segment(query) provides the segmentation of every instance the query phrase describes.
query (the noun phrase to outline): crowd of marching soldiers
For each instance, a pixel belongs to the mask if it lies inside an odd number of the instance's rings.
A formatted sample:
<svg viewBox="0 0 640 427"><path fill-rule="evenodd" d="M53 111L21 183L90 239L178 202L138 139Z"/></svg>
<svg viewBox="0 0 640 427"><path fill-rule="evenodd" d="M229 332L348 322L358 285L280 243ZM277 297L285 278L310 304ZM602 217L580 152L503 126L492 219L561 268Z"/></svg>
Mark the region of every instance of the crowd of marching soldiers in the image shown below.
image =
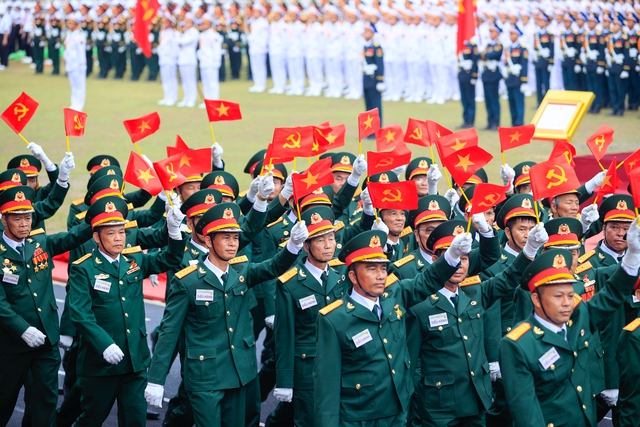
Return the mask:
<svg viewBox="0 0 640 427"><path fill-rule="evenodd" d="M462 186L438 195L439 167L426 157L415 157L408 165L362 180L368 165L363 155L330 153L334 183L294 201L292 177L283 165L263 165L264 151L254 154L243 170L253 178L248 190L241 192L236 177L226 169L220 144L212 146L212 173L192 175L170 195L162 193L154 200L144 189L123 193L123 172L116 157L98 154L88 162L86 196L65 205L69 177L76 165L71 152L56 166L37 143L27 145L32 154L14 157L0 175L0 210L3 233L0 242L0 425L8 424L22 385L26 391L26 416L36 426L101 426L117 400L119 425L144 426L147 404L162 407L166 375L177 357L183 382L167 406L164 426L258 426L261 404L271 392L280 403L268 419L268 425L324 426L593 426L611 410L615 426L637 426L640 332L638 274L640 263L640 229L631 195L615 194L579 210L604 180L604 171L577 188L541 202L531 197L529 172L533 162L502 166L500 175L510 197L485 212L468 216L475 185L488 180L482 168ZM416 210L375 209L365 182L395 182L414 181L420 197ZM166 307L161 323L152 333L153 355L147 341L142 280L167 272ZM53 256L69 251L70 259L65 303L60 322L52 282ZM66 233L47 234L44 222L64 205L69 207ZM64 350L65 397L58 408L59 347ZM267 328L263 355L256 355L256 336ZM594 248L585 252L584 241L602 233Z"/></svg>

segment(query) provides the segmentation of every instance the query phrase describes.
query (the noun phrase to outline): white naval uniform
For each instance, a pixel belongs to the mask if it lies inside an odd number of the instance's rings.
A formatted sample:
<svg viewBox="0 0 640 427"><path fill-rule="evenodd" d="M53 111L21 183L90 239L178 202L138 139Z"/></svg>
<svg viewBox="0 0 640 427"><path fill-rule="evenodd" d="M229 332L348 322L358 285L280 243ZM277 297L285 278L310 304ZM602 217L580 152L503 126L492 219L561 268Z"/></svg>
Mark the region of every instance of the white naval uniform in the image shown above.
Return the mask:
<svg viewBox="0 0 640 427"><path fill-rule="evenodd" d="M199 48L197 52L197 57L199 61L199 65L204 95L205 99L217 100L220 99L219 70L221 63L223 37L216 31L212 28L200 33L199 40Z"/></svg>
<svg viewBox="0 0 640 427"><path fill-rule="evenodd" d="M172 28L164 29L160 34L158 49L158 59L164 96L162 101L169 105L173 105L177 102L178 96L178 81L177 72L178 50L178 39L179 33Z"/></svg>
<svg viewBox="0 0 640 427"><path fill-rule="evenodd" d="M65 68L71 87L71 103L70 108L81 112L84 108L86 93L86 70L87 66L86 61L86 38L82 29L79 27L74 31L68 31L64 40L65 50L63 56L65 63Z"/></svg>
<svg viewBox="0 0 640 427"><path fill-rule="evenodd" d="M308 96L318 96L321 94L324 82L324 75L323 70L325 50L325 40L323 26L320 22L316 22L307 26L305 38L305 53L306 67L309 83Z"/></svg>
<svg viewBox="0 0 640 427"><path fill-rule="evenodd" d="M345 75L348 91L347 97L350 99L360 99L363 94L363 79L362 75L363 55L365 41L363 36L364 28L364 22L359 20L352 24L348 22L343 22L344 34L344 43Z"/></svg>
<svg viewBox="0 0 640 427"><path fill-rule="evenodd" d="M195 27L191 27L186 31L180 34L177 41L179 49L178 58L178 65L180 72L180 77L184 94L183 100L177 106L194 107L197 99L197 86L196 71L197 61L196 50L199 39L199 32Z"/></svg>
<svg viewBox="0 0 640 427"><path fill-rule="evenodd" d="M288 34L286 24L283 18L271 23L269 41L269 56L272 78L274 86L270 92L280 94L284 93L286 85L287 72L286 71Z"/></svg>
<svg viewBox="0 0 640 427"><path fill-rule="evenodd" d="M447 78L446 83L446 87L445 100L449 100L460 101L460 95L458 75L458 61L456 53L457 49L457 36L458 28L457 24L451 25L444 24L445 36L443 41L444 45L443 49L445 54L444 65L446 68L446 74Z"/></svg>
<svg viewBox="0 0 640 427"><path fill-rule="evenodd" d="M323 25L325 32L326 42L325 61L325 72L328 85L326 93L326 97L335 98L341 98L343 87L344 82L342 66L344 49L343 44L343 30L342 25L338 20L335 24L327 20Z"/></svg>
<svg viewBox="0 0 640 427"><path fill-rule="evenodd" d="M305 32L305 25L299 19L294 22L286 24L288 42L287 45L287 68L290 81L290 91L286 94L295 95L303 95L305 86L304 50Z"/></svg>
<svg viewBox="0 0 640 427"><path fill-rule="evenodd" d="M264 17L260 17L251 21L249 25L249 32L247 36L249 47L249 51L251 70L255 92L261 92L266 89L267 81L267 54L269 50L269 20Z"/></svg>

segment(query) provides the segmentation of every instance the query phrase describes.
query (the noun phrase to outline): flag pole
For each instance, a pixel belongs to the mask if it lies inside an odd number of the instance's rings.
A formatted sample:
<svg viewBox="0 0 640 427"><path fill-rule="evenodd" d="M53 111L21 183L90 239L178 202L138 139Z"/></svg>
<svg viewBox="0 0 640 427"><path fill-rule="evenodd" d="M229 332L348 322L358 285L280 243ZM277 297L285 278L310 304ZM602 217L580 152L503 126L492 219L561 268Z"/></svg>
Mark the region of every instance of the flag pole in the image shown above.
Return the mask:
<svg viewBox="0 0 640 427"><path fill-rule="evenodd" d="M168 190L165 190L163 189L167 197L168 202L171 207L174 207L174 205L170 196L170 194ZM134 145L139 155L142 156L143 154L137 142L134 142ZM124 182L123 184L123 189L124 187Z"/></svg>
<svg viewBox="0 0 640 427"><path fill-rule="evenodd" d="M639 216L638 207L634 207L635 212L636 216L636 219L639 226L640 226L640 218L638 218Z"/></svg>
<svg viewBox="0 0 640 427"><path fill-rule="evenodd" d="M66 135L66 148L67 152L71 152L70 148L70 144L69 137L70 136Z"/></svg>
<svg viewBox="0 0 640 427"><path fill-rule="evenodd" d="M624 160L622 161L616 166L616 170L621 167L624 163Z"/></svg>
<svg viewBox="0 0 640 427"><path fill-rule="evenodd" d="M214 145L217 142L215 136L214 129L212 123L213 122L209 122L210 128L212 138Z"/></svg>
<svg viewBox="0 0 640 427"><path fill-rule="evenodd" d="M297 159L295 156L293 159L293 171L297 171Z"/></svg>
<svg viewBox="0 0 640 427"><path fill-rule="evenodd" d="M506 163L506 161L504 151L501 151L502 165L505 165Z"/></svg>
<svg viewBox="0 0 640 427"><path fill-rule="evenodd" d="M534 210L536 217L536 224L540 224L539 212L538 207L538 201L534 199Z"/></svg>
<svg viewBox="0 0 640 427"><path fill-rule="evenodd" d="M433 145L430 145L429 147L430 149L432 164L435 164L435 157L433 147Z"/></svg>
<svg viewBox="0 0 640 427"><path fill-rule="evenodd" d="M17 134L28 146L29 142L21 133L20 133Z"/></svg>
<svg viewBox="0 0 640 427"><path fill-rule="evenodd" d="M313 165L313 163L311 159L312 158L307 157L307 159L310 165Z"/></svg>
<svg viewBox="0 0 640 427"><path fill-rule="evenodd" d="M469 216L466 232L468 235L470 232L470 230L472 222L472 215L469 215Z"/></svg>
<svg viewBox="0 0 640 427"><path fill-rule="evenodd" d="M136 143L138 142L134 142L134 145L139 155L141 156L144 154L141 151L141 150L138 144Z"/></svg>
<svg viewBox="0 0 640 427"><path fill-rule="evenodd" d="M606 170L599 160L598 159L598 164L601 168L602 171L605 171Z"/></svg>
<svg viewBox="0 0 640 427"><path fill-rule="evenodd" d="M358 142L358 155L362 155L362 142L360 139Z"/></svg>
<svg viewBox="0 0 640 427"><path fill-rule="evenodd" d="M168 190L163 190L165 193L169 204L173 209L174 205L172 201L171 196Z"/></svg>

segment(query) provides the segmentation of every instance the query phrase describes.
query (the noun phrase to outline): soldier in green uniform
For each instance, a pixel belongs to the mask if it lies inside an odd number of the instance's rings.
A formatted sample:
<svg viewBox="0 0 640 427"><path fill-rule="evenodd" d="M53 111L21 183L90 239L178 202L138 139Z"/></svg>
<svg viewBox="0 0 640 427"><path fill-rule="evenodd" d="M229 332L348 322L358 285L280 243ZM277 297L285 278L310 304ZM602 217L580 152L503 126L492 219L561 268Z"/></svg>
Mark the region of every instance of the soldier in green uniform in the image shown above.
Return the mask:
<svg viewBox="0 0 640 427"><path fill-rule="evenodd" d="M229 55L229 48L232 43L229 39L227 33L227 32L223 17L217 24L215 30L223 37L222 47L221 64L219 70L219 82L224 82L226 79L226 59Z"/></svg>
<svg viewBox="0 0 640 427"><path fill-rule="evenodd" d="M145 58L143 53L136 40L132 36L128 42L127 49L129 53L129 59L131 68L131 72L130 81L138 81L146 65Z"/></svg>
<svg viewBox="0 0 640 427"><path fill-rule="evenodd" d="M62 25L57 14L53 14L49 22L49 30L47 35L48 41L48 57L51 59L53 68L52 75L60 75L60 49L63 43L62 36Z"/></svg>
<svg viewBox="0 0 640 427"><path fill-rule="evenodd" d="M151 45L151 56L145 59L146 64L148 71L147 81L156 81L158 76L159 70L159 59L157 51L159 44L160 33L162 22L162 17L158 14L153 20L151 30L149 37Z"/></svg>
<svg viewBox="0 0 640 427"><path fill-rule="evenodd" d="M640 318L636 318L624 327L618 342L617 355L617 361L620 374L620 389L618 402L619 414L619 427L632 427L637 426L638 420L638 414L640 410L640 363L638 363L640 356ZM635 299L640 299L640 293L636 288L635 295Z"/></svg>
<svg viewBox="0 0 640 427"><path fill-rule="evenodd" d="M568 269L572 262L572 253L563 249L548 250L537 258L526 270L520 285L529 289L534 310L525 321L516 326L500 343L500 362L508 406L517 426L566 425L596 427L596 405L589 376L590 364L590 345L593 341L593 335L622 304L625 296L630 294L636 281L640 264L640 229L635 221L627 235L629 247L620 266L610 278L603 289L586 302L574 292L575 275Z"/></svg>
<svg viewBox="0 0 640 427"><path fill-rule="evenodd" d="M0 379L3 385L0 391L0 425L6 425L11 417L19 393L29 373L31 377L30 400L38 404L30 405L32 424L40 426L55 426L55 412L58 396L58 370L60 365L58 308L54 294L52 281L53 257L90 238L90 228L85 225L70 231L47 236L43 229L33 230L31 226L35 191L27 186L16 186L5 190L0 195L0 212L5 229L0 240L0 256L2 260L2 285L0 293Z"/></svg>
<svg viewBox="0 0 640 427"><path fill-rule="evenodd" d="M77 367L78 382L82 395L81 399L82 413L76 422L76 426L96 426L104 423L116 399L120 411L119 420L128 426L145 426L146 406L143 389L146 385L146 372L150 359L145 322L144 301L142 291L142 281L152 273L160 273L179 265L184 251L184 241L179 229L183 216L177 207L167 207L167 225L169 237L167 249L158 253L144 255L140 247L126 248L125 226L128 210L126 202L118 197L108 196L93 202L84 220L91 225L98 249L73 262L69 279L69 303L71 320L78 330L80 337Z"/></svg>
<svg viewBox="0 0 640 427"><path fill-rule="evenodd" d="M244 425L246 400L245 393L246 385L255 380L257 363L255 352L255 341L249 309L252 302L248 290L256 284L285 272L295 261L308 233L304 223L298 223L292 230L288 246L274 257L259 264L249 263L246 256L236 258L238 247L238 234L241 230L237 222L240 212L239 207L231 203L221 203L208 210L202 217L196 226L195 232L204 236L209 253L194 264L177 273L172 281L161 332L156 347L149 373L149 383L144 394L148 402L155 406L161 406L164 390L163 386L170 367L170 358L181 334L184 340L186 351L184 366L185 387L192 407L196 426Z"/></svg>
<svg viewBox="0 0 640 427"><path fill-rule="evenodd" d="M438 165L432 163L431 159L424 157L416 157L409 163L405 172L405 180L413 180L416 184L419 198L420 197L437 194L437 186L439 181L442 177L442 174L439 170Z"/></svg>
<svg viewBox="0 0 640 427"><path fill-rule="evenodd" d="M242 58L243 40L242 19L237 15L237 11L233 11L235 16L231 16L227 32L227 36L229 44L229 58L231 74L231 79L236 80L240 78L240 72L242 65Z"/></svg>
<svg viewBox="0 0 640 427"><path fill-rule="evenodd" d="M34 20L34 24L33 35L31 39L31 43L32 47L34 64L36 65L35 70L35 74L42 74L44 67L44 51L47 44L47 36L45 26L44 15L37 15Z"/></svg>

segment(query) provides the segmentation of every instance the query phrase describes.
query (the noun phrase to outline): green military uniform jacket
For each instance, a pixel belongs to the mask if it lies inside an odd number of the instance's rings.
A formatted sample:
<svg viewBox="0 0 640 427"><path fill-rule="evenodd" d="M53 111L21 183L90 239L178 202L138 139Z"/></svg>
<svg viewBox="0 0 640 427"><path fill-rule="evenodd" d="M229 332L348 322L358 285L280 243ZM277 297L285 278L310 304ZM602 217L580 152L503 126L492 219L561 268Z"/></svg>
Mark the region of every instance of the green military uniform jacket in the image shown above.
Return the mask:
<svg viewBox="0 0 640 427"><path fill-rule="evenodd" d="M33 207L34 211L32 214L32 229L35 230L40 228L45 229L44 225L44 221L54 216L63 203L66 196L69 190L70 186L65 187L55 184L45 198L33 202ZM4 225L0 221L0 232L4 231ZM39 194L38 190L35 194Z"/></svg>
<svg viewBox="0 0 640 427"><path fill-rule="evenodd" d="M630 276L620 267L609 279L605 288L585 303L576 293L574 311L567 325L567 342L561 336L546 329L531 315L511 331L500 343L500 364L508 405L516 425L520 427L549 425L560 426L596 426L596 406L590 378L591 349L593 342L593 335L622 303L625 295L630 293L636 281L636 276Z"/></svg>
<svg viewBox="0 0 640 427"><path fill-rule="evenodd" d="M619 392L618 407L620 412L619 417L619 427L636 427L638 424L638 417L640 413L640 365L638 361L640 357L640 318L636 318L630 323L624 327L618 342L617 357L617 361L621 379Z"/></svg>
<svg viewBox="0 0 640 427"><path fill-rule="evenodd" d="M347 291L347 295L325 308L317 319L317 342L315 366L313 371L315 411L315 426L341 426L343 421L366 421L395 416L407 410L413 387L411 376L411 364L407 349L406 326L406 310L427 297L429 284L443 283L453 275L458 267L450 267L442 256L433 266L414 279L400 281L393 275L388 276L386 290L379 299L382 310L382 320L350 297L351 290Z"/></svg>
<svg viewBox="0 0 640 427"><path fill-rule="evenodd" d="M0 252L2 285L0 289L0 354L14 354L27 352L33 350L20 338L30 325L45 333L48 344L55 345L59 339L59 324L57 306L52 284L53 257L64 252L91 237L91 228L86 224L69 231L46 236L42 229L32 231L30 235L25 241L25 260L0 237Z"/></svg>
<svg viewBox="0 0 640 427"><path fill-rule="evenodd" d="M165 310L162 329L156 346L148 377L149 383L164 384L169 371L173 353L180 334L184 336L186 352L183 365L185 390L190 391L206 391L232 389L245 385L256 377L257 369L255 342L250 306L252 300L248 291L258 283L286 272L298 257L285 249L272 258L261 263L249 263L246 255L230 261L226 285L222 285L215 274L204 265L204 257L194 264L177 273L171 283L171 289Z"/></svg>
<svg viewBox="0 0 640 427"><path fill-rule="evenodd" d="M86 255L73 263L70 273L69 281L70 285L69 294L70 318L80 334L77 368L78 375L87 376L107 376L138 372L147 368L150 360L145 319L143 288L143 279L152 274L158 274L178 266L182 258L185 241L169 239L168 250L152 254L144 254L140 247L127 248L121 253L118 270L108 262L98 250ZM114 366L103 360L103 350L115 343L124 352L124 359Z"/></svg>

